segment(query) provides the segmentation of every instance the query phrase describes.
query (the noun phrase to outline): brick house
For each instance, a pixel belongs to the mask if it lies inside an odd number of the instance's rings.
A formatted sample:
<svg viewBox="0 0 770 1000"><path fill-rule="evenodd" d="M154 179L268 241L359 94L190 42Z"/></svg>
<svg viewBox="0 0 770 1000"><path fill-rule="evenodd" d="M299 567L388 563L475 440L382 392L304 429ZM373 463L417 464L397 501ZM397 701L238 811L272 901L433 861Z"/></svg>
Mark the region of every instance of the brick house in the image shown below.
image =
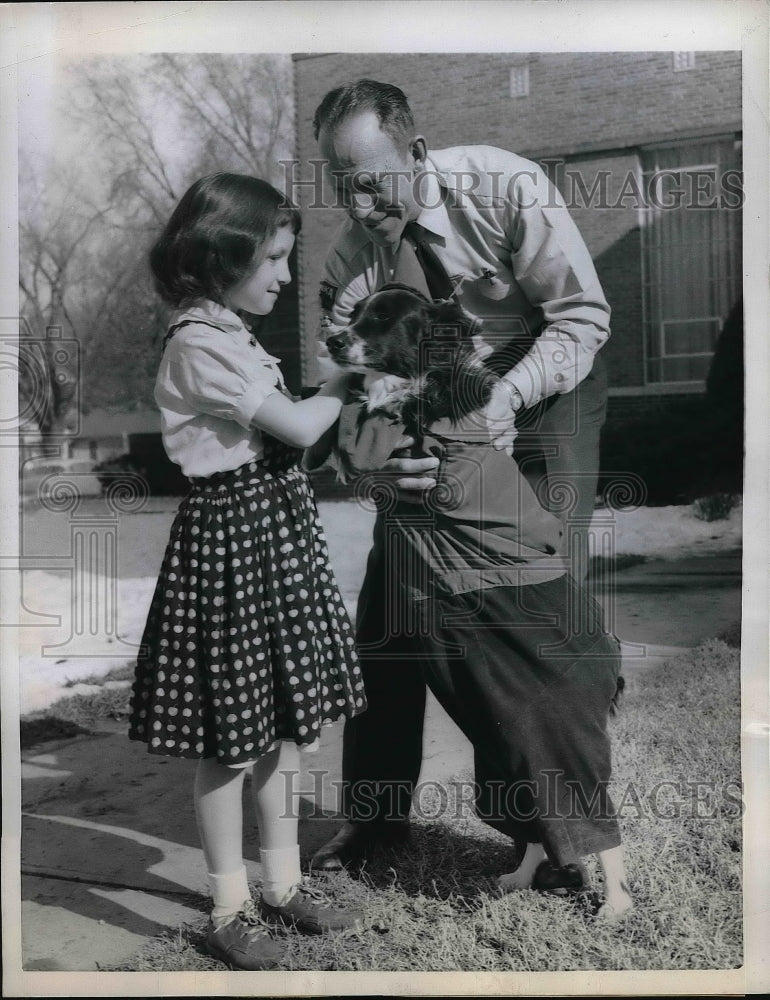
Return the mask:
<svg viewBox="0 0 770 1000"><path fill-rule="evenodd" d="M310 162L320 157L312 132L312 115L325 91L361 76L397 83L406 94L430 148L479 143L501 146L540 163L562 192L592 254L612 311L612 337L602 352L610 372L609 428L636 418L673 411L696 422L704 406L707 376L721 328L741 295L741 54L733 51L692 52L352 54L348 53L294 56L298 178L310 178ZM339 221L339 209L309 209L318 192L300 185L294 189L304 217L298 257L302 381L311 382L315 374L315 340L319 327L318 284L326 251Z"/></svg>

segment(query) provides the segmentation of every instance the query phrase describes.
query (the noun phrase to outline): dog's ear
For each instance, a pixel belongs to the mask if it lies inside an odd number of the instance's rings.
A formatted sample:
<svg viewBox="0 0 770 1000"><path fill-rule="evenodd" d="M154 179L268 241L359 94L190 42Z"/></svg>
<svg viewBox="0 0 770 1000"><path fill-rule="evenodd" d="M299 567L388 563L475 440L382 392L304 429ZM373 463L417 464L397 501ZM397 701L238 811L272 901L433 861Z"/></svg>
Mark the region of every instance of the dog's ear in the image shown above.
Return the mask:
<svg viewBox="0 0 770 1000"><path fill-rule="evenodd" d="M365 303L367 299L360 299L355 302L352 308L349 319L349 326L355 321L362 310Z"/></svg>
<svg viewBox="0 0 770 1000"><path fill-rule="evenodd" d="M430 302L430 301L423 292L411 285L400 282L388 282L379 288L378 291L404 291L425 302Z"/></svg>
<svg viewBox="0 0 770 1000"><path fill-rule="evenodd" d="M479 325L479 321L469 313L464 310L456 301L449 299L434 301L428 308L430 326L435 328L440 327L443 337L452 336L458 340L465 340L470 338Z"/></svg>

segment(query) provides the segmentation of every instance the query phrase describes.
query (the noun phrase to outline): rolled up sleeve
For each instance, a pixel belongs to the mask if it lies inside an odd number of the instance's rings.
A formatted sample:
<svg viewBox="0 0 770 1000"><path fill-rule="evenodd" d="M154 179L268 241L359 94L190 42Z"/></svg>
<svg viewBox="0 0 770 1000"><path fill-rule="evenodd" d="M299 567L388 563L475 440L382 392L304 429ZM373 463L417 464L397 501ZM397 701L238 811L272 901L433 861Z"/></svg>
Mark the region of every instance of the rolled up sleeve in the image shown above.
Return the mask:
<svg viewBox="0 0 770 1000"><path fill-rule="evenodd" d="M328 333L341 329L349 323L351 314L356 304L370 295L373 290L364 270L357 272L354 266L347 265L333 250L326 262L325 283L326 289L334 289L334 296L323 316L324 330Z"/></svg>
<svg viewBox="0 0 770 1000"><path fill-rule="evenodd" d="M506 227L512 248L512 269L516 281L530 303L541 310L543 318L542 332L527 355L506 376L520 391L527 407L552 394L571 391L591 370L594 356L610 336L610 311L589 252L559 193L542 171L533 169L516 175L509 184Z"/></svg>

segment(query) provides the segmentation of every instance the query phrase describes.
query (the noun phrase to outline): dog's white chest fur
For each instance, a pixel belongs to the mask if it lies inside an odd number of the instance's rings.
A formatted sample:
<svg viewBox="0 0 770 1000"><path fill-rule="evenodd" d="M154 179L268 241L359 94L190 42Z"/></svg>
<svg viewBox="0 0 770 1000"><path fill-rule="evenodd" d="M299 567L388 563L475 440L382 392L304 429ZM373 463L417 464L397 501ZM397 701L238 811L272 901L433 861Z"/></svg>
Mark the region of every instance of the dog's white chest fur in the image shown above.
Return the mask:
<svg viewBox="0 0 770 1000"><path fill-rule="evenodd" d="M393 388L389 388L387 384L383 385L380 391L377 390L378 382L387 383L388 377L383 378L372 383L369 393L361 396L361 401L365 403L367 414L382 413L395 418L400 418L404 403L408 400L418 396L422 390L425 382L424 375L406 380L400 379L400 384Z"/></svg>

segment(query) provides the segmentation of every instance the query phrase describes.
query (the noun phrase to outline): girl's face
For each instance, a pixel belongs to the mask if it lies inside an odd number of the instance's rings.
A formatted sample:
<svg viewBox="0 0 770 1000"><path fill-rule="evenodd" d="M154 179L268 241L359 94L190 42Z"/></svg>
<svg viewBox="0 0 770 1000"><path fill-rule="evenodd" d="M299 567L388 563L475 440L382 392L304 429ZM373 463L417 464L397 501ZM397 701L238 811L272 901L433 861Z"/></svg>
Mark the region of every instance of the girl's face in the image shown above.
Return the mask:
<svg viewBox="0 0 770 1000"><path fill-rule="evenodd" d="M288 264L288 259L295 241L294 233L288 225L278 228L272 238L268 240L265 249L266 253L261 263L251 269L234 285L224 293L224 303L226 307L235 311L242 310L255 315L266 315L272 311L282 286L290 283L291 279Z"/></svg>

